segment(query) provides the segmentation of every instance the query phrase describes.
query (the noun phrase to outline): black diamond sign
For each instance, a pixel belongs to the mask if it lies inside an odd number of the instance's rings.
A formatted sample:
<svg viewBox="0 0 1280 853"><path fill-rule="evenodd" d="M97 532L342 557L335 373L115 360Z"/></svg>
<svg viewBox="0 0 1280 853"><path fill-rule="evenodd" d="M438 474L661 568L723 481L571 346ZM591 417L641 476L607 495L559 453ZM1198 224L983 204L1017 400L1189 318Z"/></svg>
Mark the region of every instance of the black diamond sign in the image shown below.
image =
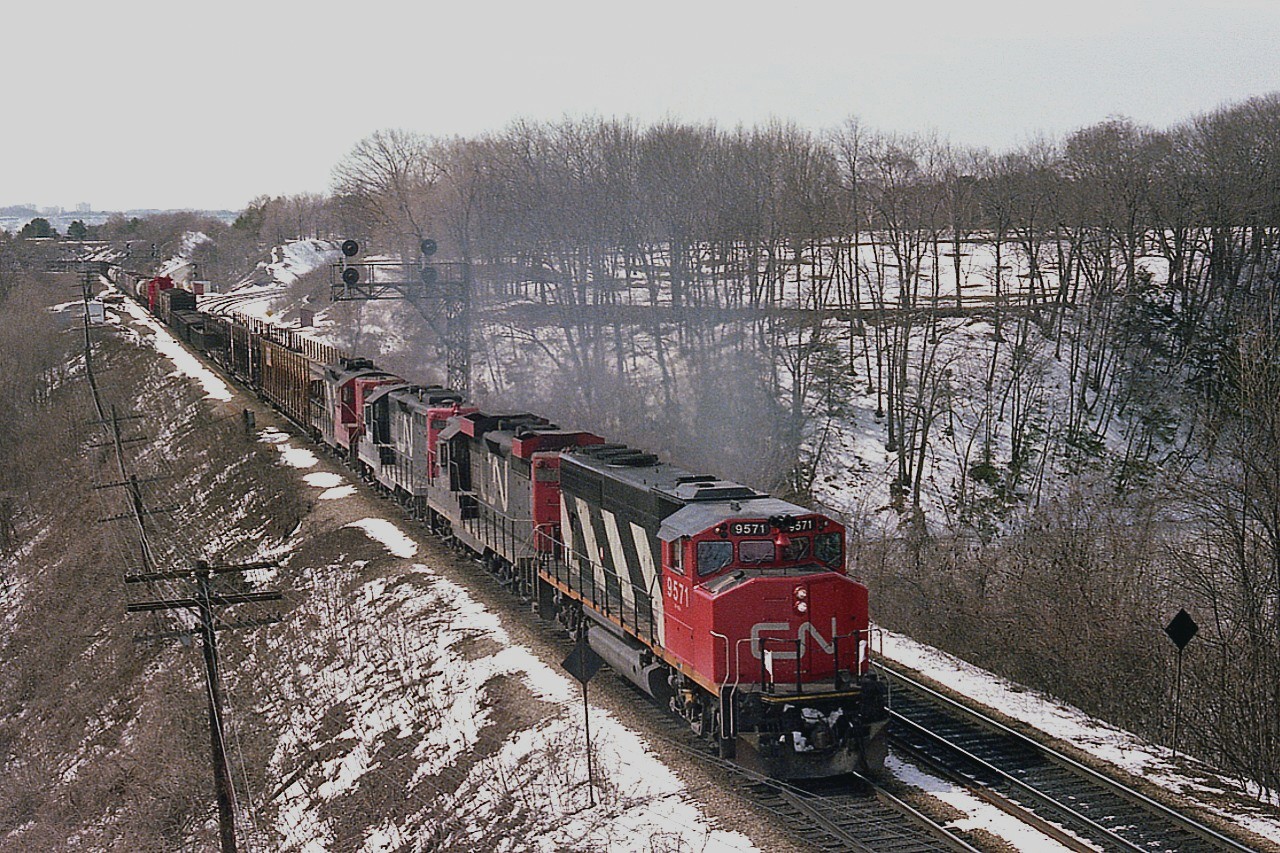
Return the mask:
<svg viewBox="0 0 1280 853"><path fill-rule="evenodd" d="M1187 613L1185 609L1181 609L1178 613L1166 627L1165 631L1181 652L1198 632L1198 626L1191 616Z"/></svg>
<svg viewBox="0 0 1280 853"><path fill-rule="evenodd" d="M562 667L578 680L585 685L597 673L604 663L603 659L585 643L580 642L562 663Z"/></svg>

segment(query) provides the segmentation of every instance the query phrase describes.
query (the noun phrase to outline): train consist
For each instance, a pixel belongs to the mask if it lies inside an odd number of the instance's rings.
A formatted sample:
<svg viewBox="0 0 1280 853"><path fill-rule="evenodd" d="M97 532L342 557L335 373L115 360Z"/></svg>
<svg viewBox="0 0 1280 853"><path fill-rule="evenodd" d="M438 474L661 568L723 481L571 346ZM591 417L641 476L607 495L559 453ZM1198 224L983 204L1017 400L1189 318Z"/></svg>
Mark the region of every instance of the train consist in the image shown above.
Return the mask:
<svg viewBox="0 0 1280 853"><path fill-rule="evenodd" d="M679 469L652 455L580 430L564 429L535 414L484 412L447 388L414 384L296 333L260 322L200 313L187 291L143 282L133 291L186 342L235 376L441 534L466 547L540 614L586 640L609 665L741 764L778 779L820 777L883 767L887 716L883 684L871 673L867 588L846 575L845 528L827 516L735 483Z"/></svg>

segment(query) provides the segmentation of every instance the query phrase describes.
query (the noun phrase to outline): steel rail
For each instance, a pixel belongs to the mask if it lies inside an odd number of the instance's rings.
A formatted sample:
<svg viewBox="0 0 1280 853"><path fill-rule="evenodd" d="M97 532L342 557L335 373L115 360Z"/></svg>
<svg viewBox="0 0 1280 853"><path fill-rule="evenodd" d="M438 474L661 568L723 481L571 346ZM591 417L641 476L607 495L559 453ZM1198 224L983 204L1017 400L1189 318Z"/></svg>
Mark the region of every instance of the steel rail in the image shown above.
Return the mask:
<svg viewBox="0 0 1280 853"><path fill-rule="evenodd" d="M999 722L984 714L923 684L903 673L881 663L874 664L889 676L906 684L949 712L956 714L1032 750L1055 764L1164 819L1185 831L1224 850L1253 853L1254 849L1138 791L1131 787ZM982 760L955 744L947 744L951 748L997 773L1000 777L1034 793L1037 798L1053 801L1054 797L1037 790ZM1079 819L1111 836L1115 833L1099 826L1093 821L1080 815ZM1078 813L1069 806L1059 803L1054 806L1076 818ZM1136 850L1145 849L1124 840L1127 849ZM947 740L935 733L927 732L932 737Z"/></svg>

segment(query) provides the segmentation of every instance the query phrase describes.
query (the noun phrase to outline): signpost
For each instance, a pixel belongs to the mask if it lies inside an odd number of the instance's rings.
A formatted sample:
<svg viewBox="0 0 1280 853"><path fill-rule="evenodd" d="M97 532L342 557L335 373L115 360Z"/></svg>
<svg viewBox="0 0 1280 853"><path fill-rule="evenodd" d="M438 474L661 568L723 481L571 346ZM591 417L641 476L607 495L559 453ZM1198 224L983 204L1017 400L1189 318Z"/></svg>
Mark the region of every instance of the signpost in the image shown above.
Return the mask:
<svg viewBox="0 0 1280 853"><path fill-rule="evenodd" d="M1176 759L1178 751L1180 712L1180 690L1182 667L1182 655L1185 648L1198 632L1198 626L1185 609L1180 609L1179 613L1175 616L1165 628L1165 632L1177 647L1177 666L1175 688L1175 717L1173 741L1174 758Z"/></svg>
<svg viewBox="0 0 1280 853"><path fill-rule="evenodd" d="M574 650L562 661L562 667L582 683L583 705L589 787L589 803L592 808L596 805L594 798L594 779L588 705L587 684L605 662L587 643L586 634L584 630Z"/></svg>

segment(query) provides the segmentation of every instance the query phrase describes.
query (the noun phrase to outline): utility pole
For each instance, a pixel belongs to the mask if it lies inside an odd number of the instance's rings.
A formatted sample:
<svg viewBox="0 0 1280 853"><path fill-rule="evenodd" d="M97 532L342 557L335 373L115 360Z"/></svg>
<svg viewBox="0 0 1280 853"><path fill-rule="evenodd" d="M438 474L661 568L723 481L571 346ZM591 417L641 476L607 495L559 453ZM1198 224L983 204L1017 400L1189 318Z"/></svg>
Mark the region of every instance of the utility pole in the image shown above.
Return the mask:
<svg viewBox="0 0 1280 853"><path fill-rule="evenodd" d="M177 508L172 506L149 510L145 508L140 484L161 478L139 479L135 474L129 474L124 455L124 445L143 442L147 438L141 435L126 437L122 436L120 422L126 419L137 419L141 416L120 416L114 404L111 408L111 441L87 445L91 447L113 447L121 481L95 486L95 489L122 487L128 489L130 512L99 519L99 523L131 519L137 528L143 568L148 571L155 568L148 527L145 520L146 516L170 512Z"/></svg>
<svg viewBox="0 0 1280 853"><path fill-rule="evenodd" d="M199 619L199 627L153 636L139 636L139 640L159 639L197 634L201 637L206 675L211 755L216 795L219 813L219 830L222 853L236 853L236 843L234 815L234 799L224 740L222 697L216 639L214 608L252 602L280 601L283 595L276 591L237 593L217 593L212 590L212 576L278 566L275 560L237 565L211 566L207 561L199 560L192 569L141 573L124 577L126 583L151 583L163 580L188 580L196 583L195 596L190 598L160 599L127 605L127 612L152 612L164 610L183 609L195 611ZM277 615L268 618L226 625L231 628L258 626L280 621Z"/></svg>

